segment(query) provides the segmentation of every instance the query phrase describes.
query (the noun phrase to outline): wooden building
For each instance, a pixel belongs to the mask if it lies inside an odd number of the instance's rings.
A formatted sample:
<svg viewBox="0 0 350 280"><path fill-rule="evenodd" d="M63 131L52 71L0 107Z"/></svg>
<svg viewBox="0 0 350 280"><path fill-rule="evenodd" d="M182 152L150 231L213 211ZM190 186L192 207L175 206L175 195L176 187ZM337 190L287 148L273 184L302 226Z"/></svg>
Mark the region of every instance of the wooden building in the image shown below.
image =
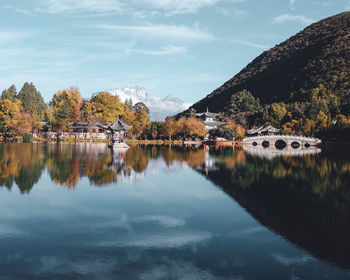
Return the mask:
<svg viewBox="0 0 350 280"><path fill-rule="evenodd" d="M265 125L255 129L251 129L247 131L247 134L250 136L269 135L274 135L281 131L280 130L280 129L275 128L270 125Z"/></svg>
<svg viewBox="0 0 350 280"><path fill-rule="evenodd" d="M219 114L217 113L212 113L207 110L207 112L202 113L198 113L196 114L197 118L201 119L204 123L208 131L214 129L218 128L218 127L226 124L225 122L219 121L216 119Z"/></svg>

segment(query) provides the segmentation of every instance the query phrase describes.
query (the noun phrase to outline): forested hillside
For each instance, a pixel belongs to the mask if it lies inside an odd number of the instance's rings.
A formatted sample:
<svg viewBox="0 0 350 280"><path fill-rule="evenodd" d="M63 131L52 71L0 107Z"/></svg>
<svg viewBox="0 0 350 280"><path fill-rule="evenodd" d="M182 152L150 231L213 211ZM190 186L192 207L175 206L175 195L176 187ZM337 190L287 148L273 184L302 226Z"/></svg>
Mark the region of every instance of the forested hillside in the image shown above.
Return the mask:
<svg viewBox="0 0 350 280"><path fill-rule="evenodd" d="M227 115L234 115L238 122L246 123L247 127L267 123L283 128L284 132L311 134L338 126L343 127L349 126L350 122L349 116L350 112L350 12L346 12L325 19L311 25L291 38L263 53L249 64L235 76L203 99L193 105L189 110L203 111L207 109L214 112L221 112Z"/></svg>

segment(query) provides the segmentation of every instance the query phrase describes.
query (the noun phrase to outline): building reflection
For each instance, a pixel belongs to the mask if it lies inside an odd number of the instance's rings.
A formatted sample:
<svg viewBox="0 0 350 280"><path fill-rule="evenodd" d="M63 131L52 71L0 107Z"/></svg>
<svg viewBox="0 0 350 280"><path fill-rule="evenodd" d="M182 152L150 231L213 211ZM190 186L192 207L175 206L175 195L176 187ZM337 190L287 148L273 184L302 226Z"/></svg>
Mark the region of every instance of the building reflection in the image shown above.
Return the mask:
<svg viewBox="0 0 350 280"><path fill-rule="evenodd" d="M344 269L350 269L350 226L348 222L350 218L350 157L339 156L335 154L325 154L307 155L303 157L282 156L273 157L269 160L259 155L251 155L240 150L231 152L230 161L213 152L209 154L215 161L216 169L206 170L196 169L223 190L227 194L236 201L263 225L287 239L316 257L324 260ZM244 159L241 158L244 152Z"/></svg>
<svg viewBox="0 0 350 280"><path fill-rule="evenodd" d="M263 225L319 258L345 269L350 269L350 188L350 157L345 155L318 153L301 156L279 155L271 158L230 148L146 146L148 147L133 146L125 151L109 150L105 144L46 144L42 145L30 144L0 144L0 187L11 189L16 185L22 194L28 194L39 180L45 169L52 181L67 188L75 188L81 179L87 177L92 186L107 186L122 179L132 181L136 176L145 177L150 161L158 161L157 168L170 168L175 164L189 166L210 180L244 208Z"/></svg>

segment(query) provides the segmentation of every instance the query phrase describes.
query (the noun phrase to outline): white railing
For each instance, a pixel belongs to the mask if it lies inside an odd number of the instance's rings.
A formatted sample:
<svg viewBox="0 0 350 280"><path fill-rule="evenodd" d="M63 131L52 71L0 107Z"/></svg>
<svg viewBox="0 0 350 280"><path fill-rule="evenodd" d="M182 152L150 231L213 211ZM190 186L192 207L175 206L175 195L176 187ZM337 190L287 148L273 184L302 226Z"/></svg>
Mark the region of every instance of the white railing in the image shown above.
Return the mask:
<svg viewBox="0 0 350 280"><path fill-rule="evenodd" d="M90 132L83 133L65 132L61 133L58 133L59 137L73 137L90 139L91 138L105 139L107 138L107 134L105 133L88 133ZM44 134L50 138L57 137L57 133L55 132L48 132Z"/></svg>
<svg viewBox="0 0 350 280"><path fill-rule="evenodd" d="M311 137L300 136L290 135L266 135L264 136L259 136L247 137L243 139L243 142L247 141L260 140L267 140L271 139L272 140L276 139L287 140L293 140L310 142L317 143L321 143L321 140L317 138Z"/></svg>

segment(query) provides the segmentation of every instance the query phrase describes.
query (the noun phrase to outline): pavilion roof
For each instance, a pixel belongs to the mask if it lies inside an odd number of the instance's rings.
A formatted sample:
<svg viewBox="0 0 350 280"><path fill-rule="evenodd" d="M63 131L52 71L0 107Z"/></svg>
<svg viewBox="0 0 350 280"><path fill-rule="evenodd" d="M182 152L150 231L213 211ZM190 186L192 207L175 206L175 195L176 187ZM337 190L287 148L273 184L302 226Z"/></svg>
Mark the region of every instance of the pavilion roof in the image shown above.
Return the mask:
<svg viewBox="0 0 350 280"><path fill-rule="evenodd" d="M128 130L133 127L131 126L122 121L118 118L117 120L107 125L108 126L102 125L98 125L103 128L112 130L113 131L124 131Z"/></svg>
<svg viewBox="0 0 350 280"><path fill-rule="evenodd" d="M198 113L195 115L200 116L204 116L202 115L209 117L213 117L214 118L218 116L219 114L220 113L205 112L203 113Z"/></svg>
<svg viewBox="0 0 350 280"><path fill-rule="evenodd" d="M217 121L204 121L204 124L210 126L219 126L227 124L225 122Z"/></svg>
<svg viewBox="0 0 350 280"><path fill-rule="evenodd" d="M269 132L276 133L280 131L280 129L275 128L270 125L266 125L262 126L256 129L251 129L246 132L249 134L260 134L265 132Z"/></svg>

